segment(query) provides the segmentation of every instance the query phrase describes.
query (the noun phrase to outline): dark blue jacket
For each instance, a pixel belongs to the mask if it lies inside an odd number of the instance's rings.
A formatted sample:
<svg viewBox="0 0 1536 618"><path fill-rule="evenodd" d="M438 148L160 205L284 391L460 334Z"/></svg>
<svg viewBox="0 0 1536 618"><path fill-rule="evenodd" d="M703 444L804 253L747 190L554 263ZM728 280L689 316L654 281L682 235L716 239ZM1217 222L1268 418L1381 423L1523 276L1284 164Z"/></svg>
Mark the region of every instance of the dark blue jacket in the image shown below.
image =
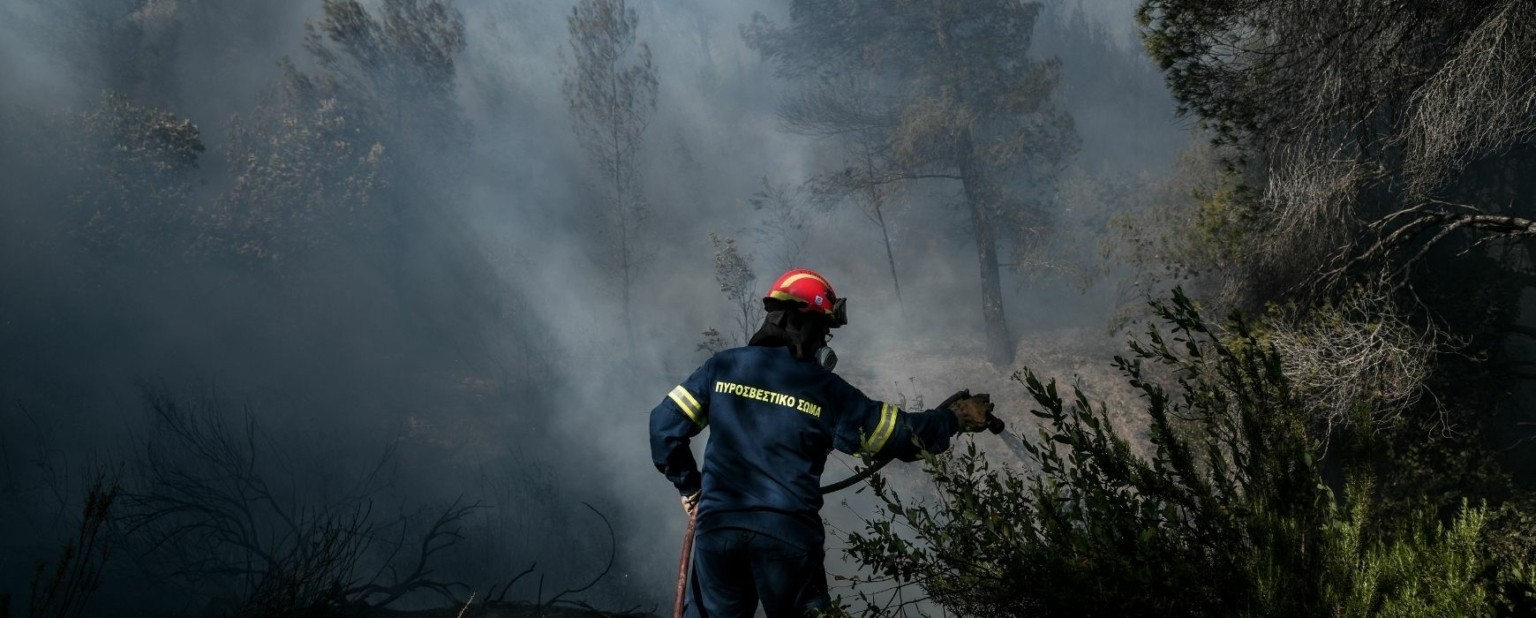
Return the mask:
<svg viewBox="0 0 1536 618"><path fill-rule="evenodd" d="M812 361L795 361L788 348L749 346L722 351L708 360L653 409L649 423L654 464L685 496L703 488L698 515L699 531L723 527L743 528L781 537L790 536L819 543L822 537L820 479L830 449L861 456L916 460L923 449L936 454L945 451L960 425L949 411L906 413L894 405L870 399L841 378ZM713 428L706 446L702 476L689 447L689 440L707 426Z"/></svg>

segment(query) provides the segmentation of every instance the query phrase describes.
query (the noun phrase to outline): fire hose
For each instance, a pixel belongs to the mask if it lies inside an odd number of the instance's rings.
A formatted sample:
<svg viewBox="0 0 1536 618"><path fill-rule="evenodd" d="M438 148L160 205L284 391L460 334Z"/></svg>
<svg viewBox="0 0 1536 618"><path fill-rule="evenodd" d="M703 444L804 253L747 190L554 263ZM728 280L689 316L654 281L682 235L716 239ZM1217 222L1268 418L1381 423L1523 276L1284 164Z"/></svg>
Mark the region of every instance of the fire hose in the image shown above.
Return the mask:
<svg viewBox="0 0 1536 618"><path fill-rule="evenodd" d="M690 515L683 542L675 598L673 618L682 618L683 614L693 541L697 524L697 510L695 509Z"/></svg>
<svg viewBox="0 0 1536 618"><path fill-rule="evenodd" d="M675 601L674 618L682 618L687 580L691 560L691 551L696 525L696 512L690 516L683 543ZM883 458L872 461L862 469L846 478L836 482L819 488L820 493L825 495L837 492L864 481L888 464L893 458ZM988 413L987 430L994 435L998 435L1020 459L1028 459L1026 450L1018 437L1007 431L1004 421ZM939 404L936 409L947 409L953 403L971 396L969 390L961 390Z"/></svg>
<svg viewBox="0 0 1536 618"><path fill-rule="evenodd" d="M859 483L867 479L890 462L892 458L882 458L870 462L862 469L846 478L834 483L820 487L820 493L825 495L837 492ZM968 389L957 392L939 404L936 409L943 410L959 400L971 397ZM988 429L994 433L1002 430L1004 424L1001 420L989 415L988 422Z"/></svg>

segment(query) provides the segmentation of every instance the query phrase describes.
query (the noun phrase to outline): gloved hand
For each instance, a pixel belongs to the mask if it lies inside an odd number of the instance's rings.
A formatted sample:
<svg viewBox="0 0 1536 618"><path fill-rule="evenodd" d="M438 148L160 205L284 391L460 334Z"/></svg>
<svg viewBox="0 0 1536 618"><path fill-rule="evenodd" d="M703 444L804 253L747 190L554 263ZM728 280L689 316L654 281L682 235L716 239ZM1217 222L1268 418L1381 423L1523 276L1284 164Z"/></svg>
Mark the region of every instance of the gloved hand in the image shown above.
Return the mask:
<svg viewBox="0 0 1536 618"><path fill-rule="evenodd" d="M696 491L691 494L682 496L681 502L684 512L692 519L696 514L701 494L701 491Z"/></svg>
<svg viewBox="0 0 1536 618"><path fill-rule="evenodd" d="M962 432L977 432L988 428L988 420L995 407L991 402L989 394L983 393L972 396L960 398L949 405L948 409L955 414Z"/></svg>

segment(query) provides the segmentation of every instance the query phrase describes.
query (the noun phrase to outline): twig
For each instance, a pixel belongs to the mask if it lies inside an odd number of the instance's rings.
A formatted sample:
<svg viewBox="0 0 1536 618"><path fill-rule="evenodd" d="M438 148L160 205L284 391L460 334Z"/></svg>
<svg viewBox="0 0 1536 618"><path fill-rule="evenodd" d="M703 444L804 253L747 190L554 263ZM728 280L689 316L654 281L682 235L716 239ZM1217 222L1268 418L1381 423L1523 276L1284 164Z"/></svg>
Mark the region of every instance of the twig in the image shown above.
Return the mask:
<svg viewBox="0 0 1536 618"><path fill-rule="evenodd" d="M558 601L565 594L582 592L591 588L610 572L616 557L616 536L609 520L599 510L584 501L582 504L592 511L600 518L607 528L610 535L610 555L607 563L603 570L589 583L579 588L566 590L559 593L552 597L548 603L552 605Z"/></svg>
<svg viewBox="0 0 1536 618"><path fill-rule="evenodd" d="M462 618L472 602L476 594L472 591L469 598L461 609L455 618Z"/></svg>
<svg viewBox="0 0 1536 618"><path fill-rule="evenodd" d="M520 579L534 571L538 563L534 562L527 568L510 579L505 585L500 595L495 595L494 583L488 593L487 598L495 597L490 602L503 602L507 593L509 592L511 587Z"/></svg>

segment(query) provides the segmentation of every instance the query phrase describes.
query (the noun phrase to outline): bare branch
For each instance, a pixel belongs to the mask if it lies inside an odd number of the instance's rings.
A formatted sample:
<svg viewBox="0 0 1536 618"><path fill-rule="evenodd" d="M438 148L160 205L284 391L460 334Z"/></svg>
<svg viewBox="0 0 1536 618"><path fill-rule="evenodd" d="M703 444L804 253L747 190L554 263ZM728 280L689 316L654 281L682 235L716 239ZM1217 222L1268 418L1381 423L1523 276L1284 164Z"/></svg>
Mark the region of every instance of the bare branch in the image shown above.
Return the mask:
<svg viewBox="0 0 1536 618"><path fill-rule="evenodd" d="M559 601L563 595L582 592L591 588L604 578L610 572L616 557L616 536L609 520L599 510L587 503L581 503L599 517L608 530L610 537L610 553L607 563L592 581L581 587L566 590L557 594L548 601L549 605Z"/></svg>

